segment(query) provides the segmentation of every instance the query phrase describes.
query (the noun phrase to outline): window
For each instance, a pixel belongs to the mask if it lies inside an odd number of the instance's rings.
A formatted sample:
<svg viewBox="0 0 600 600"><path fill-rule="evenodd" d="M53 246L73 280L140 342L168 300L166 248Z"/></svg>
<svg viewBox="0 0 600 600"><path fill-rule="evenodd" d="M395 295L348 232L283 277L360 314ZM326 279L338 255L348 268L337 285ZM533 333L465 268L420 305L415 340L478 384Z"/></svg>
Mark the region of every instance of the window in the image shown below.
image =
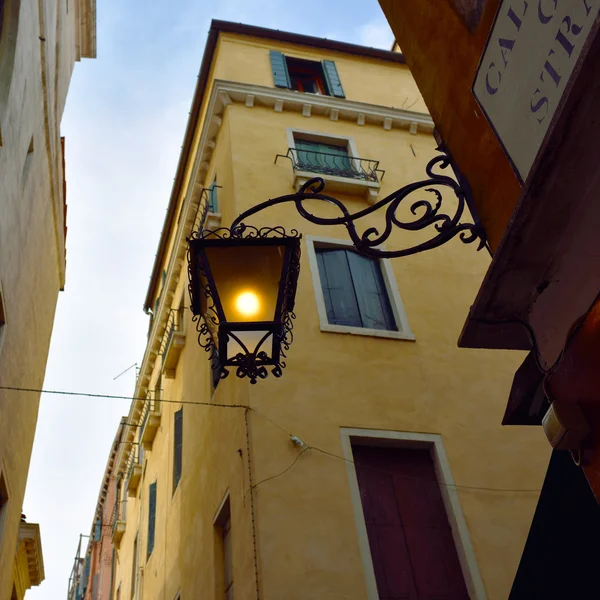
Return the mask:
<svg viewBox="0 0 600 600"><path fill-rule="evenodd" d="M97 573L93 575L92 592L92 600L98 600L98 573Z"/></svg>
<svg viewBox="0 0 600 600"><path fill-rule="evenodd" d="M218 195L217 176L215 175L213 182L208 192L208 211L211 213L219 213L218 199Z"/></svg>
<svg viewBox="0 0 600 600"><path fill-rule="evenodd" d="M316 252L320 280L327 313L327 319L330 324L392 331L397 329L378 260L362 256L349 249L317 247Z"/></svg>
<svg viewBox="0 0 600 600"><path fill-rule="evenodd" d="M298 91L322 95L326 94L329 95L325 85L322 67L319 62L288 58L287 57L286 62L290 79L291 88Z"/></svg>
<svg viewBox="0 0 600 600"><path fill-rule="evenodd" d="M294 157L297 164L297 169L318 173L330 174L349 177L355 177L355 172L350 159L347 145L341 146L303 139L296 139L295 137L294 142L296 151Z"/></svg>
<svg viewBox="0 0 600 600"><path fill-rule="evenodd" d="M182 451L183 419L183 408L182 408L174 413L174 457L173 480L173 492L177 489L181 476L182 470Z"/></svg>
<svg viewBox="0 0 600 600"><path fill-rule="evenodd" d="M345 97L337 69L334 61L326 60L320 62L287 57L281 52L270 50L270 57L273 76L275 86L295 90L300 92L333 96L343 98Z"/></svg>
<svg viewBox="0 0 600 600"><path fill-rule="evenodd" d="M344 333L409 340L415 339L408 322L392 268L389 260L363 257L354 250L351 243L339 240L307 235L306 246L314 287L321 331Z"/></svg>
<svg viewBox="0 0 600 600"><path fill-rule="evenodd" d="M133 549L132 563L131 584L131 599L134 600L135 596L137 584L138 558L138 535L137 533L134 540Z"/></svg>
<svg viewBox="0 0 600 600"><path fill-rule="evenodd" d="M147 559L151 556L154 547L155 535L156 504L157 494L157 481L149 485L149 505L148 526L147 549Z"/></svg>
<svg viewBox="0 0 600 600"><path fill-rule="evenodd" d="M99 542L101 538L102 518L101 516L98 516L95 522L94 526L93 537L93 541L95 542Z"/></svg>
<svg viewBox="0 0 600 600"><path fill-rule="evenodd" d="M218 513L215 523L216 531L219 545L221 549L221 573L223 596L224 600L233 600L233 561L232 550L231 527L231 517L229 496L227 495Z"/></svg>
<svg viewBox="0 0 600 600"><path fill-rule="evenodd" d="M461 600L469 597L448 517L429 448L377 447L353 444L352 449L366 529L379 597L384 598L434 597Z"/></svg>

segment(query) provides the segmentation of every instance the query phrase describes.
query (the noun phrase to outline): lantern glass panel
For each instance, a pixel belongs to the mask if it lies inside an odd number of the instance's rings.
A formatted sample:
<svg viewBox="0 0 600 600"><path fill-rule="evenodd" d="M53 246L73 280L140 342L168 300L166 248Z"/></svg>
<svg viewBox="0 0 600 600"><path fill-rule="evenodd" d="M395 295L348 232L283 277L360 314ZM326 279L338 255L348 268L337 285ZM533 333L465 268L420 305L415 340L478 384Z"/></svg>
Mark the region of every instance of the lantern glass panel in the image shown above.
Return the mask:
<svg viewBox="0 0 600 600"><path fill-rule="evenodd" d="M276 315L276 307L282 270L285 247L280 245L257 246L206 247L205 251L226 321L230 323L273 321Z"/></svg>

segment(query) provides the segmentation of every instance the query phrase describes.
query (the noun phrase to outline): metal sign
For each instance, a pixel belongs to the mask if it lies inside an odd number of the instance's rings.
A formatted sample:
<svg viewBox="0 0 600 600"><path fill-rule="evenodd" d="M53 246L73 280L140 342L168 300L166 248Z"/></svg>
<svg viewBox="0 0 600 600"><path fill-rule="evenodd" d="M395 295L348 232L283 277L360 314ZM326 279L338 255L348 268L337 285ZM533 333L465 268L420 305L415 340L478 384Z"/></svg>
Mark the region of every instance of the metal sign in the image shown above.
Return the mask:
<svg viewBox="0 0 600 600"><path fill-rule="evenodd" d="M599 13L600 0L502 0L472 87L474 95L489 120L522 182L526 180L582 50Z"/></svg>

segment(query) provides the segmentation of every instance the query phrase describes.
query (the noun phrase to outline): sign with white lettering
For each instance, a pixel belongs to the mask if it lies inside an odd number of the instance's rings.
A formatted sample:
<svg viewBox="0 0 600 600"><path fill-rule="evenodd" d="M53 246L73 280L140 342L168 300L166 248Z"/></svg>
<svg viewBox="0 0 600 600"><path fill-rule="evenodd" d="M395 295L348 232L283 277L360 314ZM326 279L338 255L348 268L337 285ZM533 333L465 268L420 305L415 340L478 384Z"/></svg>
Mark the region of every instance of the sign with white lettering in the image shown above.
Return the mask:
<svg viewBox="0 0 600 600"><path fill-rule="evenodd" d="M527 178L586 40L599 13L600 0L502 0L473 84L474 95L493 127L521 180Z"/></svg>

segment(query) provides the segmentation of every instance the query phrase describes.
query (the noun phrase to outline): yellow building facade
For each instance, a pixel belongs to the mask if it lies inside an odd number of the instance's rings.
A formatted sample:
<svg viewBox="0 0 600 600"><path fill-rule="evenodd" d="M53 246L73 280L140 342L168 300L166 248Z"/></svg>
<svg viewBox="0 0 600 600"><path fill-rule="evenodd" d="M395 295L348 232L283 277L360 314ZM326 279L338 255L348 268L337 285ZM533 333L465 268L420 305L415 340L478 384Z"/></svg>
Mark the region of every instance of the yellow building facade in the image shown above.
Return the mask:
<svg viewBox="0 0 600 600"><path fill-rule="evenodd" d="M359 278L345 228L316 226L302 219L291 204L277 205L247 220L257 226L279 225L302 232L301 265L295 308L294 338L281 379L270 376L254 385L232 374L214 384L208 355L199 345L189 306L186 241L196 227L228 226L239 213L269 198L292 193L313 174L325 178L327 192L343 200L350 211L360 210L409 183L426 178L425 167L435 153L433 124L401 54L264 29L214 21L210 32L146 303L151 318L147 346L114 469L118 474L116 507L111 522L115 552L113 586L115 599L329 599L374 600L380 597L426 598L429 592L446 598L503 599L508 596L528 531L548 460L547 444L537 430L501 428L503 405L520 358L507 354L457 349L456 340L490 258L456 239L437 249L398 259L367 260ZM377 285L379 317L363 307L361 293L370 272ZM400 249L425 239L424 232L392 234L385 248ZM377 213L364 218L364 227L382 227L383 216ZM386 517L387 506L408 498L413 500ZM335 216L334 207L313 205L318 215ZM355 292L356 306L346 313L347 290ZM345 268L352 277L341 280Z"/></svg>
<svg viewBox="0 0 600 600"><path fill-rule="evenodd" d="M65 285L66 202L64 168L65 141L60 132L60 125L74 63L82 58L95 56L95 2L91 0L60 1L4 0L0 3L0 387L41 389L43 382L58 293ZM13 573L22 571L18 563L23 561L20 519L39 405L39 393L0 389L0 600L8 600L14 593L20 598L26 584L23 578L13 583ZM38 577L31 577L32 586L40 583Z"/></svg>

